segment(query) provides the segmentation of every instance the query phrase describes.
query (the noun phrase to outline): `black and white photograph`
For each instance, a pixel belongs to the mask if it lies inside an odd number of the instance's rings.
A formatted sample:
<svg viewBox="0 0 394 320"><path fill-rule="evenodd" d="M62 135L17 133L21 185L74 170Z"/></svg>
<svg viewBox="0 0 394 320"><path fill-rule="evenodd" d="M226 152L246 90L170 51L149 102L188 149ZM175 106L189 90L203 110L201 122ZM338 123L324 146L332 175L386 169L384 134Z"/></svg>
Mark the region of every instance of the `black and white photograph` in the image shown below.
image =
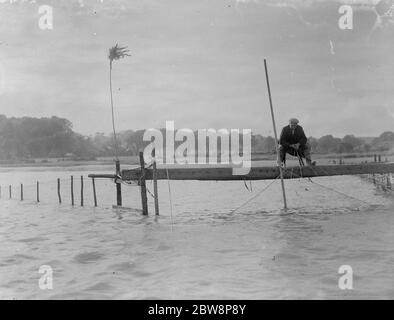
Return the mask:
<svg viewBox="0 0 394 320"><path fill-rule="evenodd" d="M250 312L247 300L394 300L394 0L0 0L0 300L103 300L152 301L141 309L145 317L178 318L216 316L242 318ZM188 300L189 306L174 302Z"/></svg>

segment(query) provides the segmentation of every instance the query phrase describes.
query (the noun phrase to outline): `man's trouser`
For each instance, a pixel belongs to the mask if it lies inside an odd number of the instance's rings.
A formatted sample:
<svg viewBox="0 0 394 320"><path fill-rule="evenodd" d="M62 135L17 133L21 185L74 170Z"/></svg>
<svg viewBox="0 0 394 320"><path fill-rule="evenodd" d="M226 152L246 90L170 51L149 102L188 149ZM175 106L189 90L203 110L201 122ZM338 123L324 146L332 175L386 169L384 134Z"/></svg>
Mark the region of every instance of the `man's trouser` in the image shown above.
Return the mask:
<svg viewBox="0 0 394 320"><path fill-rule="evenodd" d="M280 158L281 162L285 163L286 161L286 153L288 153L293 156L298 157L305 158L308 164L312 163L311 162L311 148L309 143L307 142L304 146L300 146L298 150L295 150L293 147L280 145Z"/></svg>

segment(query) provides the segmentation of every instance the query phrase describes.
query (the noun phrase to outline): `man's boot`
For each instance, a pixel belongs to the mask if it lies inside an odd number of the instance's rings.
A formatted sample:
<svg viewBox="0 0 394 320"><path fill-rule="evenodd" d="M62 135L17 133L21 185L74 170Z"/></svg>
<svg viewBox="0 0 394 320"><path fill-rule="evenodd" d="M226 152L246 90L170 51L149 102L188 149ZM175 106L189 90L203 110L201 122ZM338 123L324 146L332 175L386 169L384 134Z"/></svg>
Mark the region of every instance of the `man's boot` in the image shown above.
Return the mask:
<svg viewBox="0 0 394 320"><path fill-rule="evenodd" d="M312 161L311 158L306 158L307 167L308 166L315 166L316 165L316 161Z"/></svg>

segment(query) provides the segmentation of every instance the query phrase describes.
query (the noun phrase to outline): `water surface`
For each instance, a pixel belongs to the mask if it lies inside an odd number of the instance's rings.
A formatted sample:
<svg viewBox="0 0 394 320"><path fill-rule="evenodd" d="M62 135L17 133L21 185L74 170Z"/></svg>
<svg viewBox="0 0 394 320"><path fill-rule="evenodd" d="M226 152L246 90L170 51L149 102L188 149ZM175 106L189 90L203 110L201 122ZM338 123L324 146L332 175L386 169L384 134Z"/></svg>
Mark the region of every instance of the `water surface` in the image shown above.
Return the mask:
<svg viewBox="0 0 394 320"><path fill-rule="evenodd" d="M271 181L254 181L247 189L242 181L222 182L170 181L172 211L167 181L159 181L160 217L153 216L153 200L149 197L150 216L144 218L139 211L141 206L138 187L122 186L124 205L131 209L112 209L115 199L115 188L111 181L97 180L98 207L94 209L91 182L87 177L88 173L104 171L110 172L111 168L93 166L68 168L0 168L2 192L0 203L0 298L5 299L224 299L339 299L345 298L394 299L394 238L393 193L379 190L372 184L356 176L330 177L315 178L311 181L298 179L286 181L289 210L283 211L280 184L277 180L263 193L236 211L231 212L267 186ZM339 290L338 285L340 265L350 265L353 270L353 290ZM43 264L53 268L53 290L41 290L38 285L40 275L38 271ZM75 207L70 204L70 175L75 177ZM56 180L59 176L62 183L62 204L57 204ZM80 175L84 175L84 207L80 206ZM35 180L40 180L40 204L35 202ZM20 183L24 183L24 202L18 200ZM13 199L8 199L8 184L13 184ZM149 181L148 188L153 189Z"/></svg>

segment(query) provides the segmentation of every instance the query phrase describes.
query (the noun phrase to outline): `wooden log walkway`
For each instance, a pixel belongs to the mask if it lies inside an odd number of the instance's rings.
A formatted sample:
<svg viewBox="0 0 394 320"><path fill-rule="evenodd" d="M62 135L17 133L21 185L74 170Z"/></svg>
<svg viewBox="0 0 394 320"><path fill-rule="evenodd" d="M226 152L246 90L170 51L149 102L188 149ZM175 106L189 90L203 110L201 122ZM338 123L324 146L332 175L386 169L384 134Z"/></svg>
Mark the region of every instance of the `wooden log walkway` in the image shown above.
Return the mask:
<svg viewBox="0 0 394 320"><path fill-rule="evenodd" d="M197 167L165 168L161 167L157 168L157 180L163 180L167 179L167 169L170 180L212 180L216 181L235 180L267 180L276 179L279 175L279 168L274 166L269 167L252 167L250 171L247 175L233 175L232 167ZM287 167L284 171L284 179L295 179L301 176L305 178L311 177L347 175L394 173L394 163L372 163L368 164L329 165L327 165L299 168L299 166ZM132 180L137 181L141 178L141 169L137 168L130 170L122 170L121 175L123 180L128 181ZM90 174L89 177L94 178L110 178L114 179L116 175L106 174ZM145 168L145 179L149 180L153 179L153 170Z"/></svg>

